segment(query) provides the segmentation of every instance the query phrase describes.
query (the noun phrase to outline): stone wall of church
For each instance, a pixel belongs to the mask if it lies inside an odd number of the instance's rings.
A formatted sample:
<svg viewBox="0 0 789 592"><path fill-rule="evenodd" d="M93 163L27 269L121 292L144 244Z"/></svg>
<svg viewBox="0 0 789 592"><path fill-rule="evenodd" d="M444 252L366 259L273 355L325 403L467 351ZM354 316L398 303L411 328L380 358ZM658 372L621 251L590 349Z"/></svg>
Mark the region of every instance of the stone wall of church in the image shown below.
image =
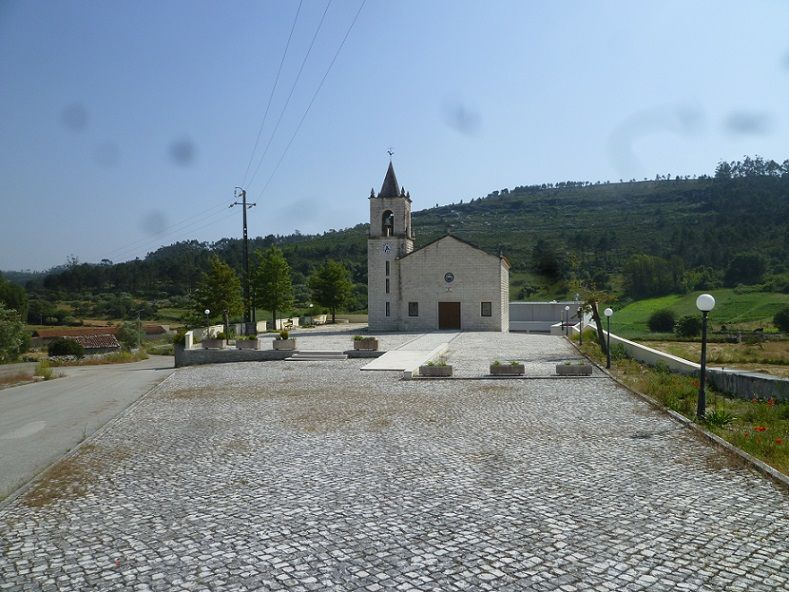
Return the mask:
<svg viewBox="0 0 789 592"><path fill-rule="evenodd" d="M460 302L461 329L473 331L508 331L508 269L499 257L489 255L453 237L446 237L412 253L399 261L402 296L399 313L401 330L435 330L438 326L438 316L439 302ZM482 302L490 302L491 316L482 316ZM418 316L409 316L409 302L417 303ZM451 282L445 275L452 274Z"/></svg>

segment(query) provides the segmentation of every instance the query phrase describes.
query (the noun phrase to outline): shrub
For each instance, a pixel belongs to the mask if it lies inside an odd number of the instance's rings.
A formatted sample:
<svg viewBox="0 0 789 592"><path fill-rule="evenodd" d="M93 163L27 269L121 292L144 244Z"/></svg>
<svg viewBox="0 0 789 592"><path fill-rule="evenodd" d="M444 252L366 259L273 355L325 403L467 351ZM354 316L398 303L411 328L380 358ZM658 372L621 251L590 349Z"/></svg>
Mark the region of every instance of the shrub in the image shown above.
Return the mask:
<svg viewBox="0 0 789 592"><path fill-rule="evenodd" d="M176 334L173 339L173 345L185 346L186 342L186 331L180 329Z"/></svg>
<svg viewBox="0 0 789 592"><path fill-rule="evenodd" d="M626 349L624 345L620 343L616 343L611 346L611 350L610 354L612 360L617 361L625 359L629 357Z"/></svg>
<svg viewBox="0 0 789 592"><path fill-rule="evenodd" d="M780 331L789 333L789 305L777 311L773 318L773 323Z"/></svg>
<svg viewBox="0 0 789 592"><path fill-rule="evenodd" d="M59 338L48 344L48 354L51 356L74 356L78 358L84 357L84 347L76 341L71 339Z"/></svg>
<svg viewBox="0 0 789 592"><path fill-rule="evenodd" d="M49 360L44 359L38 362L35 371L35 376L41 376L45 380L50 380L53 376L53 371L50 366Z"/></svg>
<svg viewBox="0 0 789 592"><path fill-rule="evenodd" d="M223 331L219 331L214 337L214 339L223 340L224 340L228 339L227 334Z"/></svg>
<svg viewBox="0 0 789 592"><path fill-rule="evenodd" d="M702 326L702 322L698 315L685 315L676 322L674 329L676 335L680 337L694 337L700 334Z"/></svg>
<svg viewBox="0 0 789 592"><path fill-rule="evenodd" d="M649 328L651 332L657 332L670 333L674 330L675 322L675 316L674 312L668 309L662 309L654 312L649 318L647 322Z"/></svg>
<svg viewBox="0 0 789 592"><path fill-rule="evenodd" d="M724 410L714 409L705 413L705 422L712 426L719 427L723 427L733 422L736 418L730 413Z"/></svg>
<svg viewBox="0 0 789 592"><path fill-rule="evenodd" d="M289 337L289 332L286 330L281 330L279 333L279 339L283 340L287 340Z"/></svg>

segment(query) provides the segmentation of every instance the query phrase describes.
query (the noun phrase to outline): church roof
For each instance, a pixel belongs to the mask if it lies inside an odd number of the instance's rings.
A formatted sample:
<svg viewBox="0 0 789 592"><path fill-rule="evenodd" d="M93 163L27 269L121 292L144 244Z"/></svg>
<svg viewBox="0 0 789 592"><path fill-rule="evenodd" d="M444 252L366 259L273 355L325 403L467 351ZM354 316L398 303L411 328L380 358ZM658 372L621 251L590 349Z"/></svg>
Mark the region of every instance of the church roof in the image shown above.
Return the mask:
<svg viewBox="0 0 789 592"><path fill-rule="evenodd" d="M401 191L394 170L391 160L382 186L378 196L380 198L385 198L400 197Z"/></svg>
<svg viewBox="0 0 789 592"><path fill-rule="evenodd" d="M511 269L511 264L508 258L503 255L494 255L469 242L458 237L452 234L446 234L424 245L418 249L416 249L398 258L401 260L414 254L438 242L448 239L453 239L471 248L490 256L495 257L505 262L508 269Z"/></svg>

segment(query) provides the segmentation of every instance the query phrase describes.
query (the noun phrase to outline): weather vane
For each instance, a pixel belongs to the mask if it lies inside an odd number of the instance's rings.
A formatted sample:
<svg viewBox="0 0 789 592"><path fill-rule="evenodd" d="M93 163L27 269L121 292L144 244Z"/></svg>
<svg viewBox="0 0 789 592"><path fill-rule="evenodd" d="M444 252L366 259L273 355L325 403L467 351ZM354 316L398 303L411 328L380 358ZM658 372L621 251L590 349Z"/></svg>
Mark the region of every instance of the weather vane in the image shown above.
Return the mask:
<svg viewBox="0 0 789 592"><path fill-rule="evenodd" d="M387 151L387 152L391 159L394 153L393 148L390 146Z"/></svg>

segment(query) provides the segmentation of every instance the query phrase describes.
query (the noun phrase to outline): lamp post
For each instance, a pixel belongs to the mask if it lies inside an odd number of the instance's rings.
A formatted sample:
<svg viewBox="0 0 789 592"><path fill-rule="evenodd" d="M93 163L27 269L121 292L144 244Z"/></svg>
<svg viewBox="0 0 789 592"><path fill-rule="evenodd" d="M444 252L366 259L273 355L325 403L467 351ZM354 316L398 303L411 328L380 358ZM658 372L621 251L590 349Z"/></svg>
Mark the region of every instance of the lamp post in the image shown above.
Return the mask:
<svg viewBox="0 0 789 592"><path fill-rule="evenodd" d="M613 314L613 310L609 307L604 310L604 314L607 319L607 336L606 349L607 361L606 368L609 369L611 368L610 338L610 319Z"/></svg>
<svg viewBox="0 0 789 592"><path fill-rule="evenodd" d="M706 410L705 388L706 368L706 349L707 327L707 321L708 313L715 307L715 300L713 296L709 294L701 294L696 301L696 306L702 313L702 335L701 356L699 388L697 407L697 418L702 420L705 418Z"/></svg>
<svg viewBox="0 0 789 592"><path fill-rule="evenodd" d="M568 336L569 332L568 326L569 322L569 309L571 308L567 304L564 308L565 313L564 314L564 330L565 336Z"/></svg>
<svg viewBox="0 0 789 592"><path fill-rule="evenodd" d="M582 307L579 306L578 310L579 326L579 345L583 346L583 326Z"/></svg>

